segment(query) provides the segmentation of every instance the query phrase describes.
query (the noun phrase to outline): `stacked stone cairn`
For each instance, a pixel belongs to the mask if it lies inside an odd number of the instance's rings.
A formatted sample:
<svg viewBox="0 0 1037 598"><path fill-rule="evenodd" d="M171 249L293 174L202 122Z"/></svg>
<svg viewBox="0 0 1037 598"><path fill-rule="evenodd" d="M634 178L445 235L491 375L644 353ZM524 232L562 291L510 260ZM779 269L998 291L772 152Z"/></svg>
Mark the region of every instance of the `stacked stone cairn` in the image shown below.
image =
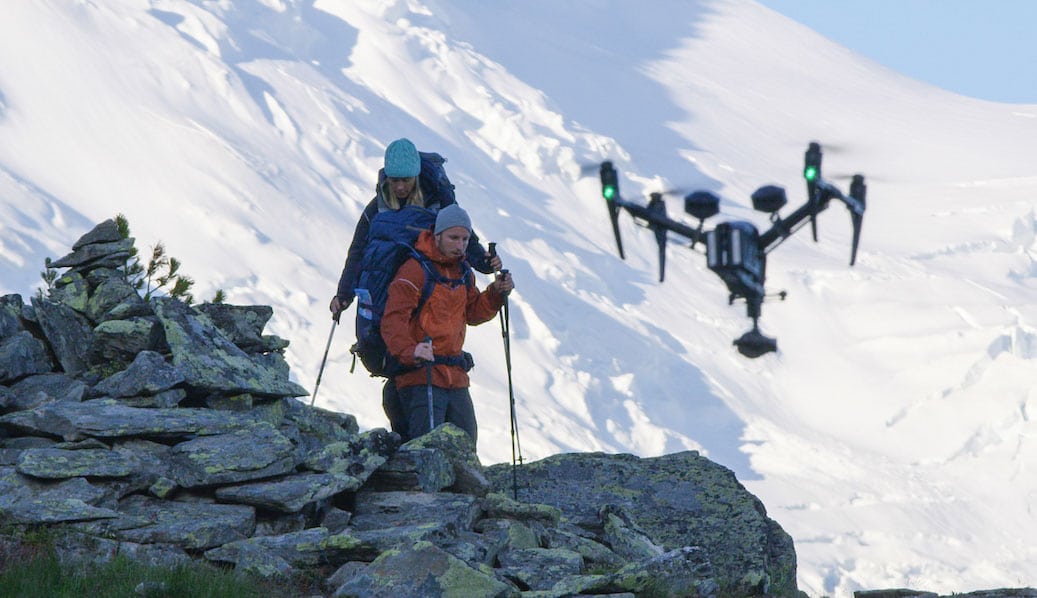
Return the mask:
<svg viewBox="0 0 1037 598"><path fill-rule="evenodd" d="M600 454L558 455L536 463L483 468L467 435L450 423L400 447L399 436L378 428L360 433L354 416L311 407L299 399L308 393L291 379L283 354L289 342L262 332L273 312L269 306L188 305L167 296L144 301L123 272L133 244L110 219L90 231L50 267L64 270L53 286L26 305L18 294L0 297L0 526L6 530L45 526L53 531L62 560L102 562L120 554L149 564L172 565L199 559L267 578L319 574L327 596L478 597L798 595L793 542L728 470L691 451L652 459ZM6 531L0 535L0 555L14 536Z"/></svg>

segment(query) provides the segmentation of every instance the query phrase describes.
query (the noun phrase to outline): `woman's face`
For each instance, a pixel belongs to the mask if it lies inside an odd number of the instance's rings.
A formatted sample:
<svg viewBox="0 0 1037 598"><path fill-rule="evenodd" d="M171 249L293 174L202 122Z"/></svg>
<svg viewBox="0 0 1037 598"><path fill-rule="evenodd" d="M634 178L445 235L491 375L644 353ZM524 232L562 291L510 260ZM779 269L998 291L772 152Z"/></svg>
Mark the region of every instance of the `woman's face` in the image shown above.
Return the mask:
<svg viewBox="0 0 1037 598"><path fill-rule="evenodd" d="M391 191L395 197L400 200L404 200L411 195L412 192L416 183L416 177L401 178L389 177L388 181Z"/></svg>

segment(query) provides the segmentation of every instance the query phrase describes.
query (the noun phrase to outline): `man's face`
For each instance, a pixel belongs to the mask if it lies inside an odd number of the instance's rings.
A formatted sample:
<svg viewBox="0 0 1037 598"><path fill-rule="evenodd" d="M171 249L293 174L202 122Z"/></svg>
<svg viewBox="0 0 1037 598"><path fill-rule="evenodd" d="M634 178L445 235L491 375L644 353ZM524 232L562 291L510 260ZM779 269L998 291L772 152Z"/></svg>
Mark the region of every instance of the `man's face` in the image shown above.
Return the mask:
<svg viewBox="0 0 1037 598"><path fill-rule="evenodd" d="M470 236L469 229L459 226L447 229L439 234L435 236L437 247L441 253L449 257L456 258L462 257L465 253Z"/></svg>
<svg viewBox="0 0 1037 598"><path fill-rule="evenodd" d="M416 182L416 177L403 178L389 177L388 181L389 181L390 190L397 199L403 200L410 196Z"/></svg>

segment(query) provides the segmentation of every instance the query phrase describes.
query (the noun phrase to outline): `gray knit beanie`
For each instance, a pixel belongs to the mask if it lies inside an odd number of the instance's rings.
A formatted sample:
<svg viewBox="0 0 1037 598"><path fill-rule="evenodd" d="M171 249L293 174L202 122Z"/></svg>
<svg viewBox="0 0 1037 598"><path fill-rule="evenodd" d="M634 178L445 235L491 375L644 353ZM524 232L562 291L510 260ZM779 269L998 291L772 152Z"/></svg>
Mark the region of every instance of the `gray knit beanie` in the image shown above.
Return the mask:
<svg viewBox="0 0 1037 598"><path fill-rule="evenodd" d="M439 234L452 227L464 227L471 233L472 229L470 219L468 215L461 207L456 204L451 204L439 211L435 223L434 234Z"/></svg>
<svg viewBox="0 0 1037 598"><path fill-rule="evenodd" d="M413 143L404 137L391 142L386 150L384 158L384 172L387 177L400 178L416 177L420 174L421 166L419 153Z"/></svg>

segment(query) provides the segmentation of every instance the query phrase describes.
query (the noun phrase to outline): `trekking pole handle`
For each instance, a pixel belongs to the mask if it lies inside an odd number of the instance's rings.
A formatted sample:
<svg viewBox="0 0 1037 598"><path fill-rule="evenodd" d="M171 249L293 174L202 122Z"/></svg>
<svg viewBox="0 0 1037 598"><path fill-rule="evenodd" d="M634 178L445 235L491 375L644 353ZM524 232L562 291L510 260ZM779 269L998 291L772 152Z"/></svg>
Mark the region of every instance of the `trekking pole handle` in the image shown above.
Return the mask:
<svg viewBox="0 0 1037 598"><path fill-rule="evenodd" d="M497 242L489 242L488 245L488 252L491 258L497 257L497 253L496 248ZM509 269L502 269L498 271L499 275L503 276L509 273ZM504 293L505 297L510 293Z"/></svg>
<svg viewBox="0 0 1037 598"><path fill-rule="evenodd" d="M498 279L509 276L509 270L507 269L501 269L498 273ZM510 296L510 290L502 293L502 295L506 298L509 294Z"/></svg>
<svg viewBox="0 0 1037 598"><path fill-rule="evenodd" d="M497 242L488 242L488 252L491 259L498 256L496 248Z"/></svg>
<svg viewBox="0 0 1037 598"><path fill-rule="evenodd" d="M430 348L432 347L432 337L428 335L426 335L424 339L422 341L423 345L425 343L429 344ZM432 361L426 360L424 360L428 363L432 363Z"/></svg>

